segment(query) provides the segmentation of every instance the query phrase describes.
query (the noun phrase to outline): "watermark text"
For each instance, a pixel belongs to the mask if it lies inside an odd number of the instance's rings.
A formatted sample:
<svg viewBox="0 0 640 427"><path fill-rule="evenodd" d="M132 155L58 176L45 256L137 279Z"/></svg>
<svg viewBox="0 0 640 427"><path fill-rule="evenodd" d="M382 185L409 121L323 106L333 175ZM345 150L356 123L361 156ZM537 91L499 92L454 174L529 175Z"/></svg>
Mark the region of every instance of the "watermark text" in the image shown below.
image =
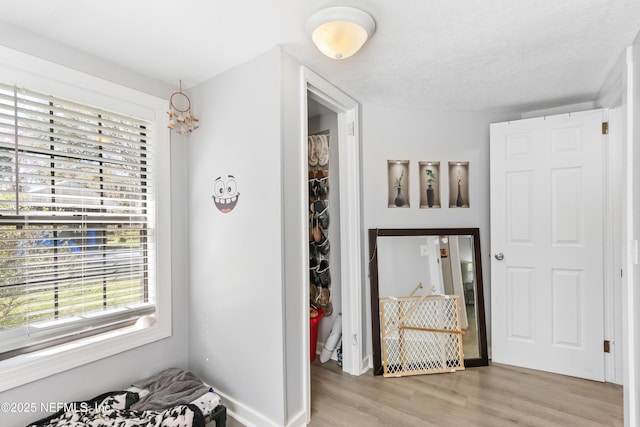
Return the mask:
<svg viewBox="0 0 640 427"><path fill-rule="evenodd" d="M0 413L31 413L42 412L53 413L61 411L68 412L85 412L91 410L99 410L99 403L94 404L85 402L21 402L0 402Z"/></svg>

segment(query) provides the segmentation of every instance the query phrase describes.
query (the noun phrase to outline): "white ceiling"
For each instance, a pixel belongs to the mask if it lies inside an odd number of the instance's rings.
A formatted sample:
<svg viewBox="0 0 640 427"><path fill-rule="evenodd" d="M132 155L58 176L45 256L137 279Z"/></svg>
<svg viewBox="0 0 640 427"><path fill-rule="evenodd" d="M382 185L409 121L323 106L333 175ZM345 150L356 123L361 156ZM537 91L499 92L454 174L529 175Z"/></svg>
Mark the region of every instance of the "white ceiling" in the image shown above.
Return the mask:
<svg viewBox="0 0 640 427"><path fill-rule="evenodd" d="M175 86L181 79L185 88L192 87L279 44L291 54L359 101L393 107L449 109L484 111L528 111L593 100L619 57L640 30L640 0L343 0L112 0L105 2L78 0L18 0L5 5L0 19L18 27ZM306 18L322 7L352 5L368 11L376 21L377 31L359 53L345 60L331 60L318 52L304 32Z"/></svg>

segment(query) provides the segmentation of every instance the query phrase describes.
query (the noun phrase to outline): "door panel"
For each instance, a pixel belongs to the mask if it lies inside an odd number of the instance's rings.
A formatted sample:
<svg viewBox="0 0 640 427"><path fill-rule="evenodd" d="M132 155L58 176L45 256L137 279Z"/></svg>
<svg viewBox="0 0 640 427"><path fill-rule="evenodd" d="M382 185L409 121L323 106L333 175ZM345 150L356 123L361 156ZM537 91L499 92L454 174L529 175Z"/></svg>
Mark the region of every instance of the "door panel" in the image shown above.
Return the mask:
<svg viewBox="0 0 640 427"><path fill-rule="evenodd" d="M578 271L564 270L557 269L552 272L552 283L553 323L553 346L566 346L578 348L582 348L582 335L580 327L582 293L584 285L582 278L582 272Z"/></svg>
<svg viewBox="0 0 640 427"><path fill-rule="evenodd" d="M507 268L507 280L506 287L508 294L508 310L509 314L507 322L508 330L508 336L510 339L525 340L533 343L533 333L534 327L533 317L534 311L534 289L535 283L533 274L534 270L530 268L512 268Z"/></svg>
<svg viewBox="0 0 640 427"><path fill-rule="evenodd" d="M584 112L491 125L491 245L493 254L501 253L504 258L492 257L492 359L497 362L598 380L604 380L603 325L603 185L602 110Z"/></svg>
<svg viewBox="0 0 640 427"><path fill-rule="evenodd" d="M507 218L508 241L512 244L530 244L532 236L531 212L533 203L532 196L532 173L529 171L521 172L506 172L507 192L510 201L508 211L506 212Z"/></svg>

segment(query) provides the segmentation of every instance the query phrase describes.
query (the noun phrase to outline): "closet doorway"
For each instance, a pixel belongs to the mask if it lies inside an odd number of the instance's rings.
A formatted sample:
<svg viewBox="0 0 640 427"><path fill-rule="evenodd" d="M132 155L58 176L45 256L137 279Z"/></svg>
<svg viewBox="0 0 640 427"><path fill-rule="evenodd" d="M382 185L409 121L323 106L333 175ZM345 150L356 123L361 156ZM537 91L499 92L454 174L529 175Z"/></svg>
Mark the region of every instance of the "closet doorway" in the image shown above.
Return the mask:
<svg viewBox="0 0 640 427"><path fill-rule="evenodd" d="M365 342L364 337L362 267L363 263L361 214L360 207L360 156L359 133L359 104L309 69L302 68L302 79L304 86L302 93L303 109L306 113L302 127L307 156L303 159L305 170L314 172L313 179L323 178L322 166L309 166L312 144L307 144L309 134L329 135L318 139L321 153L327 140L328 158L321 159L326 164L328 181L327 202L329 221L327 237L331 246L326 255L330 272L330 295L332 314L321 321L318 330L318 351L322 352L322 346L329 334L335 319L339 314L342 330L342 371L354 375L360 375L367 369L368 361L363 360ZM311 414L310 357L305 357L305 403L308 422ZM305 330L303 342L310 346L310 327ZM305 218L309 218L310 206L313 198L309 197L309 203L304 208ZM309 307L310 299L305 297L304 306ZM312 209L322 209L325 205L319 204ZM311 157L312 165L318 160L316 152L316 158ZM307 259L311 259L311 250ZM318 240L324 241L321 235Z"/></svg>
<svg viewBox="0 0 640 427"><path fill-rule="evenodd" d="M308 150L309 241L309 271L310 317L316 318L310 322L318 325L316 334L312 332L310 336L310 348L317 348L318 355L316 359L323 363L327 363L327 358L337 358L338 364L342 364L341 357L341 321L342 306L341 295L340 219L338 129L338 117L336 113L323 105L310 91L307 96L308 134L307 140ZM329 339L332 328L335 329L333 336Z"/></svg>

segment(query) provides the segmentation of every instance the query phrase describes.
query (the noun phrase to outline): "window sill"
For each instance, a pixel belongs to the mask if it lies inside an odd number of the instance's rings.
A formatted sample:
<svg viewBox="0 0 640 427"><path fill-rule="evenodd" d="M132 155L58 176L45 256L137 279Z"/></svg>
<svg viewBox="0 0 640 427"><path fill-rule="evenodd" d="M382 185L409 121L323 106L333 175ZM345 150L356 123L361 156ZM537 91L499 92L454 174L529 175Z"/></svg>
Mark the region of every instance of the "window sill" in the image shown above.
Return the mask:
<svg viewBox="0 0 640 427"><path fill-rule="evenodd" d="M4 391L71 369L171 336L170 324L158 322L152 326L147 327L134 325L129 327L89 337L39 351L18 356L0 362L0 392Z"/></svg>

